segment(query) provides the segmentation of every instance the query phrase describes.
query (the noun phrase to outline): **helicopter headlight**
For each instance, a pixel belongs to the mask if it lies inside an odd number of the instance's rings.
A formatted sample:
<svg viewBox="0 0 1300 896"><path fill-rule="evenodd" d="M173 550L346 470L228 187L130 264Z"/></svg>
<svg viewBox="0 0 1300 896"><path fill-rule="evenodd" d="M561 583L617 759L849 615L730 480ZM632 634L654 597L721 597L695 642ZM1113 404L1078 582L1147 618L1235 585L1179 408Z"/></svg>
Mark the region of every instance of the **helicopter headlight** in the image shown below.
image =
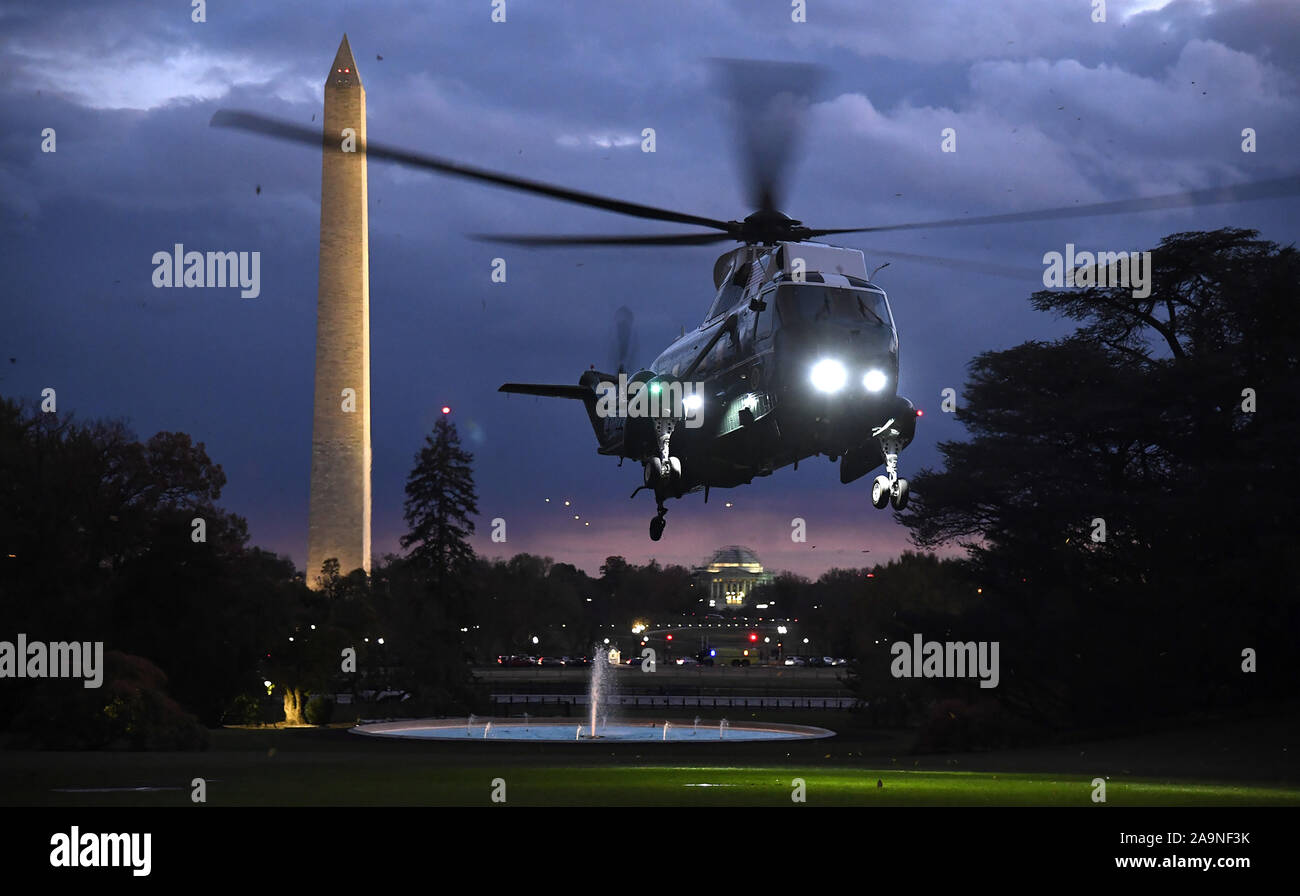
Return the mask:
<svg viewBox="0 0 1300 896"><path fill-rule="evenodd" d="M703 399L701 395L697 394L691 394L685 396L682 401L682 406L685 411L690 412L698 411L703 406Z"/></svg>
<svg viewBox="0 0 1300 896"><path fill-rule="evenodd" d="M819 391L827 393L834 393L840 391L846 384L848 375L845 367L840 361L833 359L824 359L815 363L811 370L811 381L814 387Z"/></svg>
<svg viewBox="0 0 1300 896"><path fill-rule="evenodd" d="M878 369L871 369L863 376L863 384L866 389L871 392L880 392L885 386L887 382L887 377L885 373Z"/></svg>

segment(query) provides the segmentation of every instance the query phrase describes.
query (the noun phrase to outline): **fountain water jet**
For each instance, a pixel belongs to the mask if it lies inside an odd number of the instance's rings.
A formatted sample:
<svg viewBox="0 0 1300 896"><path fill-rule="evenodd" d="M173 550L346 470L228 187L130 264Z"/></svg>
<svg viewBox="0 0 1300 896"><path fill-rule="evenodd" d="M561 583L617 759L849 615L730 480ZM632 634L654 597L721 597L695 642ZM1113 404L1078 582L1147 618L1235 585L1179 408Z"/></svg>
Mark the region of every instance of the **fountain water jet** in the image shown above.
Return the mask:
<svg viewBox="0 0 1300 896"><path fill-rule="evenodd" d="M610 664L607 652L603 646L598 644L592 646L592 658L589 682L589 726L591 739L597 737L598 712L607 697L613 670Z"/></svg>

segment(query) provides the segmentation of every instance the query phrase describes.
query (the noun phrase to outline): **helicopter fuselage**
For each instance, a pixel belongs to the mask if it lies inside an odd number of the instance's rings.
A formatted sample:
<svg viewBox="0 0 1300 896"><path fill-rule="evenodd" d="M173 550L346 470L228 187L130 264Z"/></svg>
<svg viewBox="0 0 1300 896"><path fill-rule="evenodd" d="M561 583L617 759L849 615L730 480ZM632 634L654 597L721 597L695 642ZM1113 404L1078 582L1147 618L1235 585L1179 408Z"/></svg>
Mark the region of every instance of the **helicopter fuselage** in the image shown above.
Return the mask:
<svg viewBox="0 0 1300 896"><path fill-rule="evenodd" d="M817 454L842 461L841 480L849 482L886 462L875 436L882 426L892 421L902 430L904 446L914 434L915 410L898 393L898 337L886 294L868 281L861 252L822 245L785 243L769 247L743 247L721 257L715 269L716 297L702 326L676 340L632 380L655 390L679 382L700 398L670 435L667 450L682 464L677 495L707 487L732 487ZM599 415L589 406L602 453L644 461L659 454L662 431L651 418ZM596 390L610 376L589 370L580 382Z"/></svg>

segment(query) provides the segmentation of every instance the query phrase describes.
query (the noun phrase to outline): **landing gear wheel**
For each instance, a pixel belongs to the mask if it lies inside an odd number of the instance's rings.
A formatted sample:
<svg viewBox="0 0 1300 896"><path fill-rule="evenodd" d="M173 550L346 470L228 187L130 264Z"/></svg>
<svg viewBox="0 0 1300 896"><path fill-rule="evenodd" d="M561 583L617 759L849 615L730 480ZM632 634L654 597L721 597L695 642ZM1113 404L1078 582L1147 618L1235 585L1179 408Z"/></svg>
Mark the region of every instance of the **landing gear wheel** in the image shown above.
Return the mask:
<svg viewBox="0 0 1300 896"><path fill-rule="evenodd" d="M654 488L662 481L664 475L665 469L662 461L658 457L650 459L645 465L644 470L644 483L647 487Z"/></svg>
<svg viewBox="0 0 1300 896"><path fill-rule="evenodd" d="M873 481L871 498L873 506L878 509L882 509L889 503L891 496L891 484L887 476L879 475Z"/></svg>
<svg viewBox="0 0 1300 896"><path fill-rule="evenodd" d="M889 500L895 510L900 511L906 507L908 502L910 491L910 486L907 480L899 478L895 483L889 494Z"/></svg>
<svg viewBox="0 0 1300 896"><path fill-rule="evenodd" d="M653 541L660 541L667 521L661 516L655 516L650 523L649 530L650 536Z"/></svg>

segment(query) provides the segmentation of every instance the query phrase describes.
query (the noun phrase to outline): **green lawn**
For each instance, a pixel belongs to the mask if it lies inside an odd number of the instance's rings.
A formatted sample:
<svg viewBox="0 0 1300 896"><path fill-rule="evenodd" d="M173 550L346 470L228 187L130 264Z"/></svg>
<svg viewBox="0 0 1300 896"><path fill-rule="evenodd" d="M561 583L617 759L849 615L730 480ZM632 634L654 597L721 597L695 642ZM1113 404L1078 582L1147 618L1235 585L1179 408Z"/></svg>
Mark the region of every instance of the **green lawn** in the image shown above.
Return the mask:
<svg viewBox="0 0 1300 896"><path fill-rule="evenodd" d="M77 753L0 751L0 806L189 806L192 779L206 779L209 806L310 806L491 805L493 779L505 779L507 806L792 806L793 778L805 780L806 806L1061 805L1092 807L1092 779L1107 775L1107 806L1300 806L1300 784L1288 750L1296 741L1293 715L1111 740L985 753L926 756L907 753L907 740L897 732L855 728L848 714L834 718L799 718L804 723L829 724L841 732L833 739L803 742L608 745L408 742L357 736L344 728L214 730L211 750L192 753Z"/></svg>
<svg viewBox="0 0 1300 896"><path fill-rule="evenodd" d="M793 779L804 779L807 805L835 806L1034 805L1093 806L1091 776L1071 775L857 769L816 766L762 767L605 765L600 767L424 763L408 757L392 762L338 763L325 756L314 762L276 762L274 757L214 766L196 754L185 771L170 762L164 767L119 763L115 770L96 768L88 775L48 769L27 776L5 795L7 803L96 806L189 804L189 778L208 778L208 805L490 805L494 779L504 779L508 806L792 806ZM1107 782L1107 806L1231 806L1300 805L1300 789L1249 785L1120 778ZM169 788L149 791L56 792L55 787L137 787L142 785Z"/></svg>

